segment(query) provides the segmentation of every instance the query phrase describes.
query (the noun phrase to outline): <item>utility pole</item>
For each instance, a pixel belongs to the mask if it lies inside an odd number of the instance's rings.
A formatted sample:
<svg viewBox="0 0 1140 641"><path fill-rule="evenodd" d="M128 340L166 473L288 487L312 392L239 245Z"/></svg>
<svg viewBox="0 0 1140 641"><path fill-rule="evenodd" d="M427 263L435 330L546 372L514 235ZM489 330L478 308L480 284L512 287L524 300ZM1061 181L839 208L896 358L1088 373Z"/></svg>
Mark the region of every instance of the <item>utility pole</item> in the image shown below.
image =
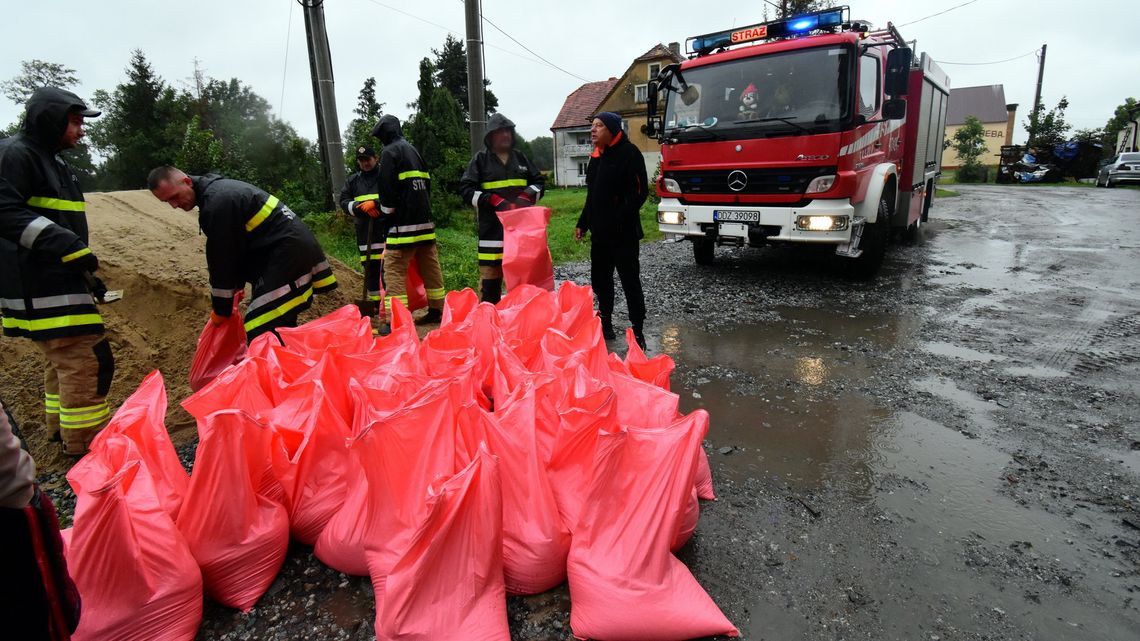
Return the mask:
<svg viewBox="0 0 1140 641"><path fill-rule="evenodd" d="M486 120L485 98L484 93L482 27L481 8L481 0L465 0L466 30L466 53L467 57L469 112L470 125L469 129L471 152L476 153L484 146L483 139L485 134Z"/></svg>
<svg viewBox="0 0 1140 641"><path fill-rule="evenodd" d="M345 182L344 156L336 109L333 72L323 9L324 0L297 0L304 8L304 13L308 50L318 128L318 144L328 190L325 205L332 209L336 195Z"/></svg>
<svg viewBox="0 0 1140 641"><path fill-rule="evenodd" d="M1039 70L1037 80L1035 98L1033 110L1031 114L1036 115L1030 120L1033 126L1029 136L1031 142L1035 137L1042 114L1043 106L1040 111L1038 109L1041 104L1041 96L1046 55L1047 44L1043 44L1041 49L1039 61Z"/></svg>

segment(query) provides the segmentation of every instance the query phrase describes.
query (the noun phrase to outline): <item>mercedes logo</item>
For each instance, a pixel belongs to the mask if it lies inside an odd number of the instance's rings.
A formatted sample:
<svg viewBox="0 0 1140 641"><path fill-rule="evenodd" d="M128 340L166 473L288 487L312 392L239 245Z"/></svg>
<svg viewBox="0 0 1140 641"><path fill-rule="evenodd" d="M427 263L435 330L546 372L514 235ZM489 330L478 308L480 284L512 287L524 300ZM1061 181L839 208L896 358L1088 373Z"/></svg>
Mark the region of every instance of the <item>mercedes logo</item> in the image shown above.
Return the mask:
<svg viewBox="0 0 1140 641"><path fill-rule="evenodd" d="M746 173L741 170L733 170L728 176L728 187L735 192L741 192L747 185L748 179Z"/></svg>

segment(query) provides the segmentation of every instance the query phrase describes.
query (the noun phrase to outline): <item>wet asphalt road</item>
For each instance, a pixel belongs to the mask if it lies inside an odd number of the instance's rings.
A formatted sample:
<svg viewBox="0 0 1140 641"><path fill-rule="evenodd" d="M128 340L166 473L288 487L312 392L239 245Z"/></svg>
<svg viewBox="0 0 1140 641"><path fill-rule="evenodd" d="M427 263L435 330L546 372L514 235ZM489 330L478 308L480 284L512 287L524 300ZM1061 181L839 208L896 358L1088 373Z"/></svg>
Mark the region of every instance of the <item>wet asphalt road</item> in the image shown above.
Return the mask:
<svg viewBox="0 0 1140 641"><path fill-rule="evenodd" d="M651 317L646 326L651 350L671 354L679 366L672 382L685 411L704 406L713 419L706 443L720 499L704 503L697 535L679 554L746 639L904 639L908 640L1135 639L1140 623L1140 466L1140 191L1136 190L959 186L962 196L937 200L921 244L892 246L880 277L870 282L852 282L827 254L780 249L719 251L713 267L695 267L688 244L645 245L641 259ZM247 616L208 603L199 639L372 639L372 587L366 578L345 577L322 566L304 547L295 547L267 597ZM512 637L517 640L569 639L569 598L565 586L542 595L509 601ZM588 282L587 265L560 266L557 278Z"/></svg>
<svg viewBox="0 0 1140 641"><path fill-rule="evenodd" d="M687 245L652 247L643 260L657 314L649 347L672 355L679 363L674 385L686 410L704 406L713 418L707 445L722 500L704 506L697 540L681 556L747 639L1134 639L1140 624L1140 442L1140 190L961 186L961 197L939 199L919 246L893 246L880 277L870 283L849 282L829 257L782 250L720 250L713 268L693 267Z"/></svg>

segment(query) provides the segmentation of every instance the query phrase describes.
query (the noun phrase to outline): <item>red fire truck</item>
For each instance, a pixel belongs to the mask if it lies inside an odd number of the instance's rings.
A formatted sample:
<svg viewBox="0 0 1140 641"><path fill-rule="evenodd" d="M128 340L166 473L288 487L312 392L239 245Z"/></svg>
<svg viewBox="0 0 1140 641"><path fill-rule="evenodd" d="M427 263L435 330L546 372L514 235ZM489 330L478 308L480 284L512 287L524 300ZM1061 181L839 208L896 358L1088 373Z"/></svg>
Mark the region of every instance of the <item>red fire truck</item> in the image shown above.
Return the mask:
<svg viewBox="0 0 1140 641"><path fill-rule="evenodd" d="M649 87L647 132L662 142L660 175L657 182L659 227L668 239L692 241L696 264L712 264L716 245L757 247L770 243L834 244L836 253L853 261L852 271L867 277L877 272L893 231L914 237L929 213L942 153L949 79L925 52L917 58L892 23L883 31L850 19L846 5L809 14L690 38L685 42L689 60L665 67ZM664 114L658 114L658 97L664 92Z"/></svg>

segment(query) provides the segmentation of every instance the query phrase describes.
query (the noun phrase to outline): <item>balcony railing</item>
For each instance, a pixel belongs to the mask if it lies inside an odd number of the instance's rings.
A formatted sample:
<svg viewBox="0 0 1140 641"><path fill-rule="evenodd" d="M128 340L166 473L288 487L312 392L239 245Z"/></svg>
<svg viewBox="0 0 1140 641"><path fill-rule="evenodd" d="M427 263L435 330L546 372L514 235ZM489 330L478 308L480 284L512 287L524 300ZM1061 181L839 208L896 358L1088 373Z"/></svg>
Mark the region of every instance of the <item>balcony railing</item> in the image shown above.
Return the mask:
<svg viewBox="0 0 1140 641"><path fill-rule="evenodd" d="M589 155L593 149L593 145L588 144L582 145L573 144L569 145L563 145L562 149L565 156L576 156Z"/></svg>

